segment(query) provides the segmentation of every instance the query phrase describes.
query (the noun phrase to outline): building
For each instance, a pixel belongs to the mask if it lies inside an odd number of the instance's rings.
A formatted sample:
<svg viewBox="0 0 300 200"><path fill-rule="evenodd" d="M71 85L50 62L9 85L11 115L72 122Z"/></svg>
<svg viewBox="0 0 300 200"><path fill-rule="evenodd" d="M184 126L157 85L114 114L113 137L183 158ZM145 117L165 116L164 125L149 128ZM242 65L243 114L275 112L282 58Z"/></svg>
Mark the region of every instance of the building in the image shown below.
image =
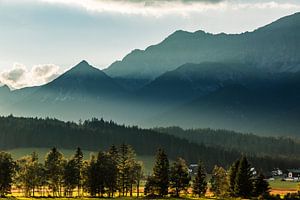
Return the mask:
<svg viewBox="0 0 300 200"><path fill-rule="evenodd" d="M198 164L190 164L189 166L189 170L188 170L190 175L196 175L197 173L198 168Z"/></svg>
<svg viewBox="0 0 300 200"><path fill-rule="evenodd" d="M287 178L295 180L299 180L300 178L300 169L288 169L287 172L288 170L287 174Z"/></svg>

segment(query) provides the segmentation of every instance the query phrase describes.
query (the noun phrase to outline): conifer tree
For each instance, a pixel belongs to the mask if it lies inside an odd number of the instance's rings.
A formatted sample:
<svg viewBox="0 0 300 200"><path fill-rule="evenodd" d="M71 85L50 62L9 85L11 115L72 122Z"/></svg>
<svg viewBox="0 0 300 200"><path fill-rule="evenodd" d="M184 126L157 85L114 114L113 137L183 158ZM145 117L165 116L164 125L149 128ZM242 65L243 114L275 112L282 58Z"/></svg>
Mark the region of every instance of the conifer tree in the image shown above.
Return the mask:
<svg viewBox="0 0 300 200"><path fill-rule="evenodd" d="M118 150L113 144L108 151L109 161L109 169L107 173L108 173L109 181L108 183L109 197L113 197L115 192L117 191L118 187L118 171L119 155Z"/></svg>
<svg viewBox="0 0 300 200"><path fill-rule="evenodd" d="M225 169L221 167L215 166L212 173L211 184L211 191L213 192L215 196L220 197L224 197L228 196L228 188L229 186L227 174Z"/></svg>
<svg viewBox="0 0 300 200"><path fill-rule="evenodd" d="M253 185L253 196L257 197L260 196L268 195L270 190L269 185L269 184L265 179L264 175L262 173L258 173L258 175L254 178Z"/></svg>
<svg viewBox="0 0 300 200"><path fill-rule="evenodd" d="M181 191L187 191L187 190L189 186L190 178L187 165L186 164L185 160L181 159L183 158L178 158L173 164L170 169L170 186L175 192L175 196L178 197L179 197Z"/></svg>
<svg viewBox="0 0 300 200"><path fill-rule="evenodd" d="M92 197L95 197L97 193L97 178L98 174L96 159L94 155L91 155L90 159L89 161L84 163L83 173L84 179L83 183L85 191L89 193Z"/></svg>
<svg viewBox="0 0 300 200"><path fill-rule="evenodd" d="M76 150L75 154L73 158L76 167L74 172L76 173L74 174L76 183L77 184L78 196L80 196L80 193L82 185L82 179L83 157L83 153L81 149L81 148L78 147Z"/></svg>
<svg viewBox="0 0 300 200"><path fill-rule="evenodd" d="M157 194L162 197L167 195L168 194L169 182L169 161L167 156L163 149L159 148L161 149L158 149L156 157L156 161L153 170L153 177L155 181L154 181L156 185L155 186L156 191L157 189Z"/></svg>
<svg viewBox="0 0 300 200"><path fill-rule="evenodd" d="M10 154L4 152L0 152L0 197L4 197L11 192L11 187L13 179L12 178L14 173L15 165L15 164Z"/></svg>
<svg viewBox="0 0 300 200"><path fill-rule="evenodd" d="M236 195L235 192L235 186L236 176L239 165L239 160L236 160L231 166L228 173L229 179L229 193L231 196L235 196Z"/></svg>
<svg viewBox="0 0 300 200"><path fill-rule="evenodd" d="M45 164L45 168L48 182L49 188L53 189L52 190L53 196L61 195L61 187L63 179L64 165L64 160L63 156L56 148L52 148L50 152L46 155Z"/></svg>
<svg viewBox="0 0 300 200"><path fill-rule="evenodd" d="M68 161L64 167L64 171L63 178L64 188L65 196L70 197L74 196L73 195L73 190L78 186L77 177L76 178L77 172L77 168L76 163L74 159L72 159Z"/></svg>
<svg viewBox="0 0 300 200"><path fill-rule="evenodd" d="M240 159L238 169L236 174L235 183L235 188L234 186L235 193L238 197L242 197L244 198L251 197L253 189L251 167L246 157L244 156Z"/></svg>
<svg viewBox="0 0 300 200"><path fill-rule="evenodd" d="M207 188L206 175L204 167L202 163L202 162L199 161L196 175L195 179L193 181L193 194L198 195L200 197L205 195Z"/></svg>

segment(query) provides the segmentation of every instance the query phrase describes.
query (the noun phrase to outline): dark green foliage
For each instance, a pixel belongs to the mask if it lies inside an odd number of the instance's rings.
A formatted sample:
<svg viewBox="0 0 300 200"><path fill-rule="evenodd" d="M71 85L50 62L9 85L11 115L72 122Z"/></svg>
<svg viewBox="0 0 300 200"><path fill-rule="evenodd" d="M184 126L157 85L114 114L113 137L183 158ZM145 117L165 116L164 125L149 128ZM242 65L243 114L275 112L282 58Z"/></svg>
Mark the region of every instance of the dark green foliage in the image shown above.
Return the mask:
<svg viewBox="0 0 300 200"><path fill-rule="evenodd" d="M109 179L107 187L108 187L109 196L113 197L115 192L117 191L118 187L118 165L119 159L118 148L117 150L116 146L112 145L109 150L108 152L109 160L108 175Z"/></svg>
<svg viewBox="0 0 300 200"><path fill-rule="evenodd" d="M128 145L124 144L123 143L120 147L119 152L119 160L118 164L119 174L119 187L121 192L124 197L129 191L132 196L132 187L134 180L134 178L132 177L134 166L135 168L136 156L136 155L132 147Z"/></svg>
<svg viewBox="0 0 300 200"><path fill-rule="evenodd" d="M198 164L197 173L193 181L193 194L194 194L200 197L205 195L207 188L206 174L203 163L199 161Z"/></svg>
<svg viewBox="0 0 300 200"><path fill-rule="evenodd" d="M4 197L11 192L12 180L14 172L15 164L10 154L4 152L0 152L0 197Z"/></svg>
<svg viewBox="0 0 300 200"><path fill-rule="evenodd" d="M64 169L63 176L63 180L65 192L65 196L72 197L73 195L73 191L78 185L77 168L77 164L75 160L73 159L71 159L65 164Z"/></svg>
<svg viewBox="0 0 300 200"><path fill-rule="evenodd" d="M147 177L146 182L144 189L144 195L147 196L154 196L156 192L157 188L156 190L156 182L155 177L150 175L150 176Z"/></svg>
<svg viewBox="0 0 300 200"><path fill-rule="evenodd" d="M77 185L78 192L78 196L80 196L80 192L82 185L82 178L83 162L83 154L82 150L78 147L76 150L74 157L72 159L74 160L75 164L74 179Z"/></svg>
<svg viewBox="0 0 300 200"><path fill-rule="evenodd" d="M185 139L189 140L191 142L195 142L199 144L204 144L208 146L218 146L222 147L227 150L237 150L237 151L253 155L254 154L261 156L280 156L290 158L296 158L300 156L300 142L289 137L263 136L259 136L251 133L247 134L221 129L189 129L185 130L179 127L168 127L166 128L158 128L152 129L162 133L167 133L174 136Z"/></svg>
<svg viewBox="0 0 300 200"><path fill-rule="evenodd" d="M153 170L153 176L155 184L156 193L160 196L162 197L167 195L168 194L169 182L169 161L167 156L164 150L160 148L157 152L155 164Z"/></svg>
<svg viewBox="0 0 300 200"><path fill-rule="evenodd" d="M258 175L254 178L253 183L253 196L258 197L258 196L262 196L269 195L270 188L268 183L265 179L264 175L262 173L258 173Z"/></svg>
<svg viewBox="0 0 300 200"><path fill-rule="evenodd" d="M95 156L92 155L89 161L84 164L85 165L83 173L84 175L84 190L89 193L92 197L96 196L98 189L97 190L97 185L98 177L97 179L98 173L97 164Z"/></svg>
<svg viewBox="0 0 300 200"><path fill-rule="evenodd" d="M133 147L139 155L153 155L159 147L163 147L168 153L171 159L175 159L182 156L188 163L194 163L199 160L203 160L208 171L212 170L215 164L225 167L229 165L242 155L237 150L225 150L221 147L209 147L202 144L198 144L177 137L159 133L152 130L141 129L137 127L127 127L123 125L118 125L112 121L108 122L101 119L95 119L84 121L81 125L71 122L65 122L54 119L20 118L9 116L0 118L0 148L3 149L34 147L50 148L54 146L61 148L72 149L80 146L82 149L95 151L108 149L112 144L119 145L126 143ZM277 157L267 157L247 156L255 166L265 171L270 170L275 166L285 169L298 167L299 159L285 159ZM221 141L225 137L220 137ZM182 148L177 148L179 146Z"/></svg>
<svg viewBox="0 0 300 200"><path fill-rule="evenodd" d="M38 156L34 151L30 156L26 156L18 160L17 159L16 172L14 179L17 187L25 189L24 190L25 196L35 196L35 190L40 187L45 186L45 180L46 180L44 167L38 160Z"/></svg>
<svg viewBox="0 0 300 200"><path fill-rule="evenodd" d="M56 148L52 148L52 150L46 155L45 164L46 175L47 177L49 188L52 189L53 195L54 196L61 195L61 187L63 182L64 168L64 160L63 156Z"/></svg>
<svg viewBox="0 0 300 200"><path fill-rule="evenodd" d="M238 168L235 179L235 188L234 186L235 195L238 195L236 196L246 198L252 196L253 186L252 180L253 176L251 171L251 167L246 157L244 156L240 159Z"/></svg>
<svg viewBox="0 0 300 200"><path fill-rule="evenodd" d="M178 158L172 165L170 169L170 188L173 189L173 192L176 197L179 197L181 191L185 191L186 192L189 186L190 178L187 165L186 164L185 160L181 159L183 158Z"/></svg>
<svg viewBox="0 0 300 200"><path fill-rule="evenodd" d="M235 189L236 179L236 175L238 170L239 164L240 161L238 160L234 162L229 169L228 175L229 177L229 192L231 196L235 196Z"/></svg>
<svg viewBox="0 0 300 200"><path fill-rule="evenodd" d="M227 176L226 171L225 169L221 167L215 166L212 173L211 184L211 190L217 198L218 197L227 197L228 195L228 189L229 185Z"/></svg>

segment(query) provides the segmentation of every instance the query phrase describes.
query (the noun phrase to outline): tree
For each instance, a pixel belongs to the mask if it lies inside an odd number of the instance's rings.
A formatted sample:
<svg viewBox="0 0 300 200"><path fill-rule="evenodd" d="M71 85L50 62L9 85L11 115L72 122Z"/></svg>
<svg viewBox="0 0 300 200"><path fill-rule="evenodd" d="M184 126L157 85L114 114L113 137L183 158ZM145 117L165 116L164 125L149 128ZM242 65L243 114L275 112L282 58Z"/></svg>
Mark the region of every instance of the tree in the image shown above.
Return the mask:
<svg viewBox="0 0 300 200"><path fill-rule="evenodd" d="M61 195L61 188L63 177L64 161L63 156L56 148L52 148L50 152L46 155L45 163L45 167L48 183L50 189L51 187L53 194L53 196Z"/></svg>
<svg viewBox="0 0 300 200"><path fill-rule="evenodd" d="M189 186L190 178L187 165L186 164L185 160L181 159L183 158L178 158L173 164L170 169L170 186L175 192L175 196L178 197L179 197L181 191L187 191L187 190Z"/></svg>
<svg viewBox="0 0 300 200"><path fill-rule="evenodd" d="M41 187L43 184L43 179L45 179L44 175L43 173L44 169L42 164L38 162L38 157L37 153L33 152L30 156L26 156L17 161L16 170L15 181L17 186L23 188L25 193L25 196L35 196L35 192L36 188Z"/></svg>
<svg viewBox="0 0 300 200"><path fill-rule="evenodd" d="M204 167L202 163L202 162L199 161L198 164L197 173L195 178L193 182L193 194L198 195L200 197L205 195L207 188L206 175Z"/></svg>
<svg viewBox="0 0 300 200"><path fill-rule="evenodd" d="M117 191L118 187L118 170L119 156L118 149L113 145L112 145L109 150L108 153L109 161L109 165L107 174L109 178L107 185L109 191L109 197L113 197L115 192Z"/></svg>
<svg viewBox="0 0 300 200"><path fill-rule="evenodd" d="M83 153L81 149L81 148L78 147L76 150L75 154L73 158L76 168L75 166L74 176L75 176L74 178L77 185L78 195L79 196L80 196L80 192L82 185L82 179L83 157Z"/></svg>
<svg viewBox="0 0 300 200"><path fill-rule="evenodd" d="M154 181L156 185L155 186L156 191L159 196L165 196L168 194L169 182L169 161L167 156L163 149L158 149L156 157L156 161L153 170L153 176L155 181Z"/></svg>
<svg viewBox="0 0 300 200"><path fill-rule="evenodd" d="M225 169L221 167L215 166L212 173L211 184L211 191L213 192L215 196L220 197L226 197L228 194L228 189L229 185L227 177L226 170Z"/></svg>
<svg viewBox="0 0 300 200"><path fill-rule="evenodd" d="M237 196L245 198L249 197L252 195L253 187L252 180L252 176L251 167L246 157L244 156L240 159L238 169L236 174L235 185L234 189Z"/></svg>
<svg viewBox="0 0 300 200"><path fill-rule="evenodd" d="M255 196L255 197L268 195L270 190L269 185L269 184L265 179L264 175L262 173L258 173L258 175L254 178L253 185L253 196Z"/></svg>
<svg viewBox="0 0 300 200"><path fill-rule="evenodd" d="M120 147L119 152L119 160L118 165L119 175L118 177L119 181L120 195L121 193L124 197L126 192L126 196L129 190L131 191L131 186L132 182L130 173L133 171L131 170L135 162L135 159L136 155L134 151L131 146L124 144L123 143Z"/></svg>
<svg viewBox="0 0 300 200"><path fill-rule="evenodd" d="M0 152L0 197L4 197L11 192L12 178L14 173L15 165L15 164L10 154L4 152Z"/></svg>
<svg viewBox="0 0 300 200"><path fill-rule="evenodd" d="M92 197L96 196L98 190L97 189L97 172L98 174L97 170L97 166L96 159L94 155L91 155L91 157L89 161L84 163L83 174L84 178L84 182L83 183L85 191L87 191Z"/></svg>
<svg viewBox="0 0 300 200"><path fill-rule="evenodd" d="M77 186L78 188L78 172L77 163L75 159L70 159L66 164L64 167L63 179L65 192L65 196L72 197L73 195L73 191Z"/></svg>
<svg viewBox="0 0 300 200"><path fill-rule="evenodd" d="M231 196L235 196L236 195L235 192L236 175L238 170L239 164L239 160L236 160L231 166L229 170L228 177L229 175L229 192Z"/></svg>
<svg viewBox="0 0 300 200"><path fill-rule="evenodd" d="M104 152L101 151L98 153L96 165L97 169L97 180L96 178L97 190L98 190L97 193L99 193L102 198L105 192L105 188L107 184L108 185L109 180L108 173L107 173L109 170L109 159L108 155Z"/></svg>
<svg viewBox="0 0 300 200"><path fill-rule="evenodd" d="M157 189L156 188L156 181L154 177L155 176L148 176L146 180L146 183L144 189L144 195L147 196L154 196Z"/></svg>
<svg viewBox="0 0 300 200"><path fill-rule="evenodd" d="M140 182L143 176L142 163L140 162L136 162L134 166L134 175L136 183L137 195L137 197L139 197L140 191Z"/></svg>

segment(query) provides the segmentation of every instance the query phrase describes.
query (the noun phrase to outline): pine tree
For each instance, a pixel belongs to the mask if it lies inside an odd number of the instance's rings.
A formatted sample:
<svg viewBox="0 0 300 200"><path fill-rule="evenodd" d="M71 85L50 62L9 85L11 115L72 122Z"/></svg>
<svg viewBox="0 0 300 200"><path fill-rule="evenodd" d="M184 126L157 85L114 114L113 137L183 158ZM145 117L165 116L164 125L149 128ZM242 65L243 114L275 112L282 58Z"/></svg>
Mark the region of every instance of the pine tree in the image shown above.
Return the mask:
<svg viewBox="0 0 300 200"><path fill-rule="evenodd" d="M268 195L269 193L270 187L269 189L269 184L265 179L264 175L262 173L258 173L258 175L254 178L253 185L253 196L257 197L260 196Z"/></svg>
<svg viewBox="0 0 300 200"><path fill-rule="evenodd" d="M63 156L56 148L52 148L50 152L46 155L45 164L45 166L47 177L49 188L53 189L52 190L53 196L61 195L61 187L63 178L64 160Z"/></svg>
<svg viewBox="0 0 300 200"><path fill-rule="evenodd" d="M68 161L64 167L63 182L64 183L65 195L68 197L72 197L73 195L73 190L78 186L77 177L77 164L75 160L73 159L72 159Z"/></svg>
<svg viewBox="0 0 300 200"><path fill-rule="evenodd" d="M82 185L82 179L83 157L83 153L81 149L81 148L78 147L76 150L75 154L73 158L73 159L75 162L76 167L75 170L76 170L74 175L75 177L76 185L77 183L78 196L80 196L80 192Z"/></svg>
<svg viewBox="0 0 300 200"><path fill-rule="evenodd" d="M43 185L43 179L46 179L43 175L43 165L38 162L38 155L34 152L29 156L27 156L23 157L17 161L16 169L16 173L14 178L16 183L17 187L22 188L24 189L25 195L26 196L35 196L35 189L38 187Z"/></svg>
<svg viewBox="0 0 300 200"><path fill-rule="evenodd" d="M195 178L193 182L193 194L198 195L200 197L205 195L207 188L206 175L204 167L202 163L202 162L199 161L198 164L197 173Z"/></svg>
<svg viewBox="0 0 300 200"><path fill-rule="evenodd" d="M118 179L119 177L119 184L120 192L122 195L123 196L127 195L128 192L131 191L131 181L130 174L132 171L132 167L134 166L136 154L135 153L131 146L124 144L123 143L120 147L119 154L119 161L118 166L119 174Z"/></svg>
<svg viewBox="0 0 300 200"><path fill-rule="evenodd" d="M155 182L156 186L155 187L159 196L165 196L168 194L169 182L169 161L167 156L163 149L158 149L158 151L156 157L156 161L153 170L153 175Z"/></svg>
<svg viewBox="0 0 300 200"><path fill-rule="evenodd" d="M4 197L11 192L12 178L14 173L15 165L15 164L10 154L4 152L0 152L0 197Z"/></svg>
<svg viewBox="0 0 300 200"><path fill-rule="evenodd" d="M109 163L109 169L107 173L108 173L109 181L108 183L109 197L113 197L115 192L117 191L118 187L118 171L119 155L118 150L113 144L108 151Z"/></svg>
<svg viewBox="0 0 300 200"><path fill-rule="evenodd" d="M89 161L84 163L83 174L83 178L84 176L83 182L84 190L89 193L92 197L95 197L97 193L97 179L98 173L96 159L94 155L91 155L91 157Z"/></svg>
<svg viewBox="0 0 300 200"><path fill-rule="evenodd" d="M245 198L249 197L252 195L253 187L252 180L252 176L251 167L246 157L244 155L240 160L236 176L235 183L235 188L234 186L235 193L237 196Z"/></svg>
<svg viewBox="0 0 300 200"><path fill-rule="evenodd" d="M189 187L190 177L188 172L188 168L185 161L181 158L178 158L176 162L174 162L170 169L170 187L175 190L175 196L178 197L179 197L181 191L187 191L188 187Z"/></svg>
<svg viewBox="0 0 300 200"><path fill-rule="evenodd" d="M228 196L228 191L229 185L227 176L226 171L225 169L221 167L215 166L212 173L211 184L211 191L213 192L215 196L220 197L224 197Z"/></svg>
<svg viewBox="0 0 300 200"><path fill-rule="evenodd" d="M235 186L236 176L239 165L239 160L236 160L231 166L229 170L228 177L229 175L229 192L231 196L235 196L236 195L235 192Z"/></svg>

